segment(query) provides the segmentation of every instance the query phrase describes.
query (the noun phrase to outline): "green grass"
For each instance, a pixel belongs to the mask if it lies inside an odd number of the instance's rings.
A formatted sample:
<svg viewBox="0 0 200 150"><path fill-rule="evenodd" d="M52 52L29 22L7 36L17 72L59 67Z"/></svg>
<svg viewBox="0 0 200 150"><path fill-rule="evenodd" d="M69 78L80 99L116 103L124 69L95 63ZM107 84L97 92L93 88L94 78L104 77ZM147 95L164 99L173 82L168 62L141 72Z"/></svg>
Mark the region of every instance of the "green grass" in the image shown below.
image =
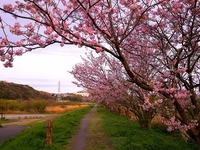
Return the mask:
<svg viewBox="0 0 200 150"><path fill-rule="evenodd" d="M0 124L12 122L17 121L17 119L0 119Z"/></svg>
<svg viewBox="0 0 200 150"><path fill-rule="evenodd" d="M142 129L138 123L134 121L127 121L125 117L119 116L100 107L98 107L96 115L99 115L93 118L89 123L90 131L87 133L90 133L89 138L94 140L92 144L90 140L88 149L92 150L91 145L95 145L95 140L97 140L95 149L102 149L107 150L112 147L116 150L196 150L198 149L195 143L191 141L186 142L183 140L178 132L167 132L166 128L157 124L153 124L151 130ZM53 138L51 146L47 146L45 141L46 129L46 122L41 123L34 125L30 128L15 136L15 137L5 141L1 146L0 144L0 150L63 150L68 148L71 138L77 131L81 120L89 111L92 107L83 108L69 111L60 116L53 119Z"/></svg>
<svg viewBox="0 0 200 150"><path fill-rule="evenodd" d="M182 139L180 134L177 132L167 132L166 128L163 128L165 127L154 124L150 130L146 129L142 129L139 124L135 121L127 121L125 117L121 116L119 116L100 107L98 109L98 113L102 116L103 126L105 134L110 137L112 142L112 146L117 150L184 150L196 150L198 149L196 145L193 141L188 141L187 143Z"/></svg>
<svg viewBox="0 0 200 150"><path fill-rule="evenodd" d="M90 111L92 107L90 106L91 107L87 107L70 111L67 112L60 116L53 119L53 126L52 141L52 145L47 147L45 139L46 133L46 122L43 122L36 125L34 125L30 128L15 136L15 137L5 141L1 146L0 144L0 150L61 150L65 148L69 141L71 137L75 134L77 130L81 120L84 116L86 114Z"/></svg>

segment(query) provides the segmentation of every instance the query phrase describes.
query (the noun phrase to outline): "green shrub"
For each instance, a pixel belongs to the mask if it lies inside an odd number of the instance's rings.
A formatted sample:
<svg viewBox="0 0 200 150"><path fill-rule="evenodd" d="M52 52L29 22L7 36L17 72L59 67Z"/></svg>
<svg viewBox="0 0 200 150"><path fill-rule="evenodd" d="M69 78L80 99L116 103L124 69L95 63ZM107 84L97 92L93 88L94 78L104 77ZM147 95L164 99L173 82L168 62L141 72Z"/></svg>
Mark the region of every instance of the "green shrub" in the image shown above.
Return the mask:
<svg viewBox="0 0 200 150"><path fill-rule="evenodd" d="M45 112L45 109L47 105L47 101L45 100L33 100L32 103L32 110L33 108L34 112L38 112L41 113Z"/></svg>

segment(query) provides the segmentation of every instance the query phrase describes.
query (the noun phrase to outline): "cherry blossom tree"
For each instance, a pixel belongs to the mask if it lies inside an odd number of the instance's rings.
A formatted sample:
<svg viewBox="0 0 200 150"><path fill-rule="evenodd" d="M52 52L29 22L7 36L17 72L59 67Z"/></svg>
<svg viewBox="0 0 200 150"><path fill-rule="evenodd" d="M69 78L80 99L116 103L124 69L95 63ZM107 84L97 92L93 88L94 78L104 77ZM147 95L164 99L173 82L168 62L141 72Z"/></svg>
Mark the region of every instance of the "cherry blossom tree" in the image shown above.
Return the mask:
<svg viewBox="0 0 200 150"><path fill-rule="evenodd" d="M199 99L200 73L199 69L200 63L200 40L200 29L199 25L200 21L200 4L199 0L139 0L132 1L128 0L38 0L24 0L24 2L16 1L16 3L3 5L0 9L2 14L0 21L2 33L0 39L0 59L5 62L5 67L12 67L13 57L38 48L44 48L54 43L58 43L62 46L69 44L73 44L80 47L84 46L97 52L103 51L116 58L121 64L129 78L130 82L144 90L157 93L163 99L163 103L173 104L169 108L165 108L170 112L170 123L166 122L169 126L169 131L177 128L185 130L189 135L200 146L200 136ZM137 71L140 66L147 66L148 69L154 69L151 75L152 79L146 78L143 73ZM8 23L4 17L4 13L14 18L16 22L12 24ZM142 61L142 58L148 56L148 60ZM10 38L16 36L16 39Z"/></svg>
<svg viewBox="0 0 200 150"><path fill-rule="evenodd" d="M200 30L199 26L200 16L200 2L196 1L175 1L167 3L162 3L161 5L157 6L152 9L152 18L153 18L150 22L146 22L145 28L149 30L149 34L144 41L148 42L148 47L152 52L150 59L154 60L159 65L151 64L158 72L157 76L158 78L156 82L151 84L154 90L165 96L169 102L174 104L171 110L171 115L170 121L167 122L168 130L172 130L177 128L185 130L199 145L200 140L198 135L199 131L200 120L199 115L199 102L200 72L199 68L200 64L200 46L199 48L200 40ZM146 34L148 32L140 31ZM151 40L147 39L150 38Z"/></svg>
<svg viewBox="0 0 200 150"><path fill-rule="evenodd" d="M121 63L117 59L107 55L103 52L95 56L92 52L88 52L90 53L86 53L87 58L82 58L84 63L79 63L75 65L73 69L70 73L72 73L78 82L73 82L78 86L84 87L90 95L90 100L96 100L97 103L101 105L106 106L106 108L118 113L120 116L123 108L124 112L125 110L124 114L129 120L129 112L132 112L138 121L142 128L150 128L151 122L154 117L158 112L159 108L162 104L162 100L158 98L154 92L146 91L135 85L129 81L129 78ZM150 77L148 69L144 67L139 67L138 72L143 72Z"/></svg>

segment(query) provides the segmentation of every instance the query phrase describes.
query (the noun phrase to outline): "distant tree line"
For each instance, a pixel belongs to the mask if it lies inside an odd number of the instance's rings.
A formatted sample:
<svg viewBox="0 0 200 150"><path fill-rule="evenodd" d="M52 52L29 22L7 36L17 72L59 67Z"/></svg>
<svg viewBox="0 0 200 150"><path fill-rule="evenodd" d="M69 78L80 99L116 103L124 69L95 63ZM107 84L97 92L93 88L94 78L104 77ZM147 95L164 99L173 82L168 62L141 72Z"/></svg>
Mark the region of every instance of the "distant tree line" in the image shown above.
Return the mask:
<svg viewBox="0 0 200 150"><path fill-rule="evenodd" d="M66 96L62 96L62 100L74 101L75 102L81 102L85 100L83 96L75 94L71 94L73 93L70 94Z"/></svg>
<svg viewBox="0 0 200 150"><path fill-rule="evenodd" d="M0 114L3 114L5 112L19 112L17 111L23 112L27 112L40 113L44 113L45 111L46 106L49 105L47 100L22 100L24 101L20 100L4 100L0 99Z"/></svg>
<svg viewBox="0 0 200 150"><path fill-rule="evenodd" d="M11 82L11 83L4 81L0 81L0 99L4 99L17 100L22 100L39 99L55 99L55 97L54 97L49 93L41 91L38 91L31 87L27 85L18 84L14 83Z"/></svg>

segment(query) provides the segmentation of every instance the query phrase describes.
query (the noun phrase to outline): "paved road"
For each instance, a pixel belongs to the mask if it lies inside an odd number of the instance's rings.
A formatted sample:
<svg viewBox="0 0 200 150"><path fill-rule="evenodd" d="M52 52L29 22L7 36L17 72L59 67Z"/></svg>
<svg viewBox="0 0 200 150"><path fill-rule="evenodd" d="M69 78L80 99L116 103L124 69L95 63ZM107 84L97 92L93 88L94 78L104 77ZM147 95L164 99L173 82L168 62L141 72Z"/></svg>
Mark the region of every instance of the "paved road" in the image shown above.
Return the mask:
<svg viewBox="0 0 200 150"><path fill-rule="evenodd" d="M0 128L0 144L2 144L5 140L10 138L23 131L23 130L29 128L26 126L6 126L2 128Z"/></svg>

